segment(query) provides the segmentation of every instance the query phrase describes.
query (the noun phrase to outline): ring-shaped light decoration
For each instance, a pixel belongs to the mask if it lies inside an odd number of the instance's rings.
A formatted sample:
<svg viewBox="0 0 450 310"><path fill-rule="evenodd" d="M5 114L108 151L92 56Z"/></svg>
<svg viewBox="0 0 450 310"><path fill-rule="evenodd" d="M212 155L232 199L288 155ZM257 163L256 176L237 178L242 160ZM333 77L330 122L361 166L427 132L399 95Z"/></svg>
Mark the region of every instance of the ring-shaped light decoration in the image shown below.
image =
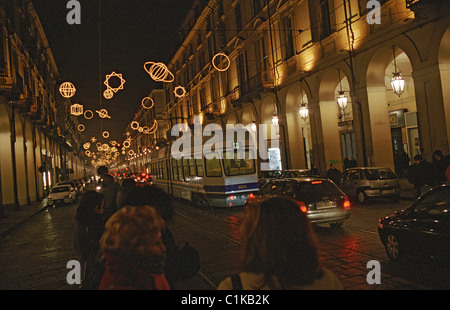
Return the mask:
<svg viewBox="0 0 450 310"><path fill-rule="evenodd" d="M104 83L107 87L107 89L109 89L115 93L116 93L124 88L123 86L126 81L123 79L122 74L118 74L113 71L111 74L107 75L106 74L106 79ZM110 86L109 83L109 79L112 77L117 77L120 79L121 83L118 87L115 88Z"/></svg>
<svg viewBox="0 0 450 310"><path fill-rule="evenodd" d="M112 98L114 96L114 92L111 88L107 88L103 93L104 98L108 100Z"/></svg>
<svg viewBox="0 0 450 310"><path fill-rule="evenodd" d="M229 58L225 53L221 52L220 52L216 54L215 55L212 60L212 64L216 70L221 71L227 71L230 66L231 62ZM216 61L217 61L219 65L223 60L224 59L225 59L227 63L225 66L225 68L219 68L217 64L216 66ZM219 61L216 60L218 59Z"/></svg>
<svg viewBox="0 0 450 310"><path fill-rule="evenodd" d="M118 143L114 140L110 141L110 143L111 146L116 146L117 144Z"/></svg>
<svg viewBox="0 0 450 310"><path fill-rule="evenodd" d="M130 125L130 127L134 130L138 130L138 129L140 126L138 122L136 121L132 121Z"/></svg>
<svg viewBox="0 0 450 310"><path fill-rule="evenodd" d="M128 152L128 153L130 156L134 155L134 151L130 149Z"/></svg>
<svg viewBox="0 0 450 310"><path fill-rule="evenodd" d="M141 104L144 109L150 109L154 106L154 102L153 99L149 97L146 97L142 99ZM145 101L150 101L150 105L149 106L144 104Z"/></svg>
<svg viewBox="0 0 450 310"><path fill-rule="evenodd" d="M99 142L97 142L96 145L97 148L101 147L103 145Z"/></svg>
<svg viewBox="0 0 450 310"><path fill-rule="evenodd" d="M60 94L65 98L70 98L74 96L76 92L76 88L75 87L72 83L68 82L65 82L61 84L59 88Z"/></svg>
<svg viewBox="0 0 450 310"><path fill-rule="evenodd" d="M92 111L90 110L86 110L84 113L84 117L89 120L93 118L94 115Z"/></svg>
<svg viewBox="0 0 450 310"><path fill-rule="evenodd" d="M81 132L83 132L85 130L85 126L83 124L79 124L78 126L78 130Z"/></svg>
<svg viewBox="0 0 450 310"><path fill-rule="evenodd" d="M124 140L123 147L125 148L129 148L131 145L130 141L126 140L125 142Z"/></svg>
<svg viewBox="0 0 450 310"><path fill-rule="evenodd" d="M85 153L86 156L90 157L91 155L91 154L90 150L86 150Z"/></svg>
<svg viewBox="0 0 450 310"><path fill-rule="evenodd" d="M157 82L165 82L169 83L174 81L174 76L167 67L164 63L158 62L159 63L151 62L145 62L144 67L145 71L149 74L152 79ZM146 65L150 65L149 69Z"/></svg>
<svg viewBox="0 0 450 310"><path fill-rule="evenodd" d="M112 118L108 115L108 111L106 109L102 109L99 111L96 110L96 111L98 114L100 118L110 118L108 119Z"/></svg>
<svg viewBox="0 0 450 310"><path fill-rule="evenodd" d="M103 131L102 135L103 137L103 138L107 139L109 136L109 132L107 131Z"/></svg>
<svg viewBox="0 0 450 310"><path fill-rule="evenodd" d="M174 95L178 98L181 98L185 96L186 94L186 90L183 86L179 85L180 86L175 87L174 91Z"/></svg>

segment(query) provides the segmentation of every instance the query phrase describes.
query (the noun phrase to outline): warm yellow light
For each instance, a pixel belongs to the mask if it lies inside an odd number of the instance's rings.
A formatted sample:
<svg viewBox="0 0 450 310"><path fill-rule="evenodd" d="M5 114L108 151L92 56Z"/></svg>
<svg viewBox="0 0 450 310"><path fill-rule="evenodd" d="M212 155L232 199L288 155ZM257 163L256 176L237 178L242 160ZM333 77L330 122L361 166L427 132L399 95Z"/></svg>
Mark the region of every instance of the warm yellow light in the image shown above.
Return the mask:
<svg viewBox="0 0 450 310"><path fill-rule="evenodd" d="M215 55L212 60L212 64L216 70L221 71L227 71L230 66L231 62L229 58L225 53L221 52L220 52L216 54ZM226 63L223 68L218 66L224 59Z"/></svg>
<svg viewBox="0 0 450 310"><path fill-rule="evenodd" d="M158 62L159 63L151 62L145 62L144 67L145 71L149 74L151 78L157 82L169 82L167 83L173 82L174 78L174 76L167 67L164 63ZM149 69L146 65L150 65Z"/></svg>
<svg viewBox="0 0 450 310"><path fill-rule="evenodd" d="M140 126L138 122L136 121L132 121L130 125L130 127L134 130L138 130L138 129Z"/></svg>
<svg viewBox="0 0 450 310"><path fill-rule="evenodd" d="M83 124L79 124L78 126L78 130L81 132L85 130L85 126Z"/></svg>
<svg viewBox="0 0 450 310"><path fill-rule="evenodd" d="M104 83L107 87L107 89L109 89L115 93L116 93L124 88L123 86L126 81L123 79L122 74L118 74L114 72L110 73L112 74L106 75L106 79ZM112 77L116 77L120 79L121 83L118 87L115 88L110 86L109 83L109 79Z"/></svg>
<svg viewBox="0 0 450 310"><path fill-rule="evenodd" d="M109 136L109 132L108 131L104 131L102 134L103 138L107 139Z"/></svg>
<svg viewBox="0 0 450 310"><path fill-rule="evenodd" d="M61 95L65 98L70 98L74 96L76 92L76 88L75 87L72 83L68 82L65 82L61 84L59 90Z"/></svg>
<svg viewBox="0 0 450 310"><path fill-rule="evenodd" d="M83 105L81 105L77 103L76 103L72 105L71 106L70 108L71 114L72 115L78 116L83 114Z"/></svg>
<svg viewBox="0 0 450 310"><path fill-rule="evenodd" d="M182 86L177 86L176 88L175 86L174 93L177 98L181 98L185 96L186 94L186 89Z"/></svg>
<svg viewBox="0 0 450 310"><path fill-rule="evenodd" d="M148 97L144 97L146 98L143 98L141 103L142 107L146 109L150 109L154 106L154 102L152 98ZM145 104L146 101L150 101L150 104L148 105Z"/></svg>
<svg viewBox="0 0 450 310"><path fill-rule="evenodd" d="M99 117L104 118L110 118L108 119L112 118L108 115L108 111L106 109L102 109L99 111L96 110L97 114L98 112Z"/></svg>
<svg viewBox="0 0 450 310"><path fill-rule="evenodd" d="M104 98L109 100L110 99L114 96L114 93L111 88L107 88L103 93Z"/></svg>

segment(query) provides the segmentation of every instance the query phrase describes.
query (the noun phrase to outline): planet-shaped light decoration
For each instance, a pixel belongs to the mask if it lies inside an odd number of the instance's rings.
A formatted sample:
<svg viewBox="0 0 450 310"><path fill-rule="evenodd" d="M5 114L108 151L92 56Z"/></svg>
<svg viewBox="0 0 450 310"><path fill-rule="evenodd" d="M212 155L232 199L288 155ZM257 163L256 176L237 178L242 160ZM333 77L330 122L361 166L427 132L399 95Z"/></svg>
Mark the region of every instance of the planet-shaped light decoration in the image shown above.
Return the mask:
<svg viewBox="0 0 450 310"><path fill-rule="evenodd" d="M169 83L173 81L174 80L174 76L167 67L164 63L158 62L159 63L151 62L145 62L144 67L145 71L149 74L152 79L157 82L165 82ZM146 67L149 66L149 68Z"/></svg>
<svg viewBox="0 0 450 310"><path fill-rule="evenodd" d="M65 82L61 84L59 88L60 94L65 98L70 98L74 96L76 92L76 88L75 87L72 83L68 82Z"/></svg>
<svg viewBox="0 0 450 310"><path fill-rule="evenodd" d="M112 118L108 115L108 111L106 109L102 109L99 111L96 110L97 114L98 112L99 117L104 118Z"/></svg>

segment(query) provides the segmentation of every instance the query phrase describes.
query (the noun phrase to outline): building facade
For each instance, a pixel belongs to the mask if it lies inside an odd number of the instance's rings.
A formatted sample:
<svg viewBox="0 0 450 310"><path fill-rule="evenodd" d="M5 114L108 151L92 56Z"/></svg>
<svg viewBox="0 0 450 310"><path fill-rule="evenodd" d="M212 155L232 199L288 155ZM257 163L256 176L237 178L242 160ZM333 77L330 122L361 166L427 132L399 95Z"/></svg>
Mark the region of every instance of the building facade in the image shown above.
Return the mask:
<svg viewBox="0 0 450 310"><path fill-rule="evenodd" d="M0 206L14 205L18 207L43 198L48 190L61 179L81 178L84 173L84 162L78 153L81 139L79 134L73 129L77 122L69 113L70 101L61 97L58 92L60 78L56 64L50 49L42 26L31 2L18 0L0 1L0 146Z"/></svg>
<svg viewBox="0 0 450 310"><path fill-rule="evenodd" d="M449 5L446 1L406 0L382 0L378 1L356 0L200 0L195 2L185 19L181 31L183 42L167 66L174 76L173 83L164 83L169 118L192 126L195 116L199 116L204 125L213 122L223 127L227 124L270 124L278 118L279 130L272 134L279 139L279 151L272 154L282 169L310 168L314 165L324 174L331 162L343 170L344 158L355 158L359 166L384 166L394 169L395 156L403 151L411 158L420 153L430 161L434 150L440 149L444 154L449 154L450 134L450 93L445 86L449 82L450 42L450 26ZM394 76L402 76L404 88L395 94L391 81ZM338 104L339 95L345 96L346 105ZM307 117L298 113L301 107L308 112Z"/></svg>

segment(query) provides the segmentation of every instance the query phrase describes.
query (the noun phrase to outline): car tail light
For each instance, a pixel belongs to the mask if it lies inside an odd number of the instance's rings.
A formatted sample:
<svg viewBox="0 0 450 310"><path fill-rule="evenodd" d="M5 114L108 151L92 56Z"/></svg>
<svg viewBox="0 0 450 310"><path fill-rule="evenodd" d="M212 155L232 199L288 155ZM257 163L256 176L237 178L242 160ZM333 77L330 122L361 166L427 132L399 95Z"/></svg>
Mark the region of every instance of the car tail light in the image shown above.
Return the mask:
<svg viewBox="0 0 450 310"><path fill-rule="evenodd" d="M303 213L306 213L308 209L306 205L303 201L299 201L300 209Z"/></svg>
<svg viewBox="0 0 450 310"><path fill-rule="evenodd" d="M351 203L350 205L350 201L347 195L346 197L345 195L343 205L344 209L350 209Z"/></svg>
<svg viewBox="0 0 450 310"><path fill-rule="evenodd" d="M251 192L248 196L248 200L249 199L255 198L255 195L252 193Z"/></svg>

